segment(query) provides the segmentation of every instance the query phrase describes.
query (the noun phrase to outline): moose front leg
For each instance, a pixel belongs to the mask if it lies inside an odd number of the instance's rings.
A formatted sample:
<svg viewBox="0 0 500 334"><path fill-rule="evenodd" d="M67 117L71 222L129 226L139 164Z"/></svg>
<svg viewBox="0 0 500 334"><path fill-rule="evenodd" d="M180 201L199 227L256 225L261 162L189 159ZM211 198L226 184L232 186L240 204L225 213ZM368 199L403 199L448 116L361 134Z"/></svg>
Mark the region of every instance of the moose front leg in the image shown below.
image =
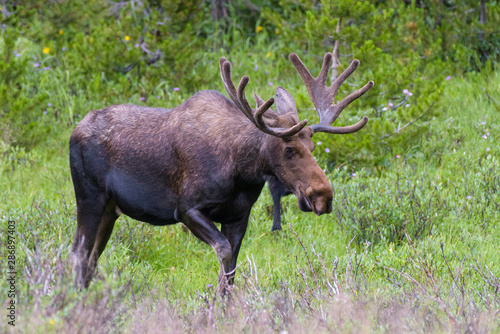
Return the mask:
<svg viewBox="0 0 500 334"><path fill-rule="evenodd" d="M231 285L234 283L234 279L237 260L242 241L247 229L250 210L247 214L239 220L233 223L227 224L222 224L221 230L224 235L230 243L232 248L232 257L230 263L228 279L228 284Z"/></svg>
<svg viewBox="0 0 500 334"><path fill-rule="evenodd" d="M221 292L225 295L228 284L227 272L228 274L230 271L230 264L232 256L232 248L231 244L225 236L218 229L212 221L197 209L189 209L184 216L183 222L196 237L210 245L215 251L220 262L220 272L218 280L218 285Z"/></svg>

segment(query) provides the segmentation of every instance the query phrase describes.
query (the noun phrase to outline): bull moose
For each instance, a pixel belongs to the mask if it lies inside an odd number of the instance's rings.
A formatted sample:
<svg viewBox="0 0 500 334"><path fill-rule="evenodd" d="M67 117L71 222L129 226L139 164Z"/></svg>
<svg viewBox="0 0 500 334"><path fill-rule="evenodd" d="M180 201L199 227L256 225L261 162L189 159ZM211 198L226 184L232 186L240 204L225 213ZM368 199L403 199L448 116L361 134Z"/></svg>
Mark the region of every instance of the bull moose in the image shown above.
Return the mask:
<svg viewBox="0 0 500 334"><path fill-rule="evenodd" d="M244 93L250 77L243 75L237 90L231 78L231 63L222 57L219 63L222 80L230 99L215 91L200 91L174 109L153 108L131 105L117 105L89 112L77 126L70 137L70 167L77 203L77 226L71 251L71 258L76 286L87 288L111 234L116 220L122 213L136 220L156 225L167 225L182 222L196 237L212 246L220 262L219 286L233 283L237 257L246 231L251 210L268 179L280 188L279 193L291 192L297 196L299 209L321 215L332 211L332 188L324 172L317 164L311 153L314 147L311 137L318 132L337 134L353 133L364 127L369 119L365 116L356 124L344 127L330 126L346 106L369 90L374 85L371 81L336 104L334 100L340 86L359 65L357 59L327 88L326 83L332 60L332 53L325 54L319 77L314 78L296 54L292 53L289 58L301 76L319 116L319 123L306 127L307 120L299 121L294 99L288 91L281 87L276 88L276 101L272 98L265 101L254 92L256 110L251 107ZM269 108L276 102L276 113ZM221 223L220 231L213 222Z"/></svg>

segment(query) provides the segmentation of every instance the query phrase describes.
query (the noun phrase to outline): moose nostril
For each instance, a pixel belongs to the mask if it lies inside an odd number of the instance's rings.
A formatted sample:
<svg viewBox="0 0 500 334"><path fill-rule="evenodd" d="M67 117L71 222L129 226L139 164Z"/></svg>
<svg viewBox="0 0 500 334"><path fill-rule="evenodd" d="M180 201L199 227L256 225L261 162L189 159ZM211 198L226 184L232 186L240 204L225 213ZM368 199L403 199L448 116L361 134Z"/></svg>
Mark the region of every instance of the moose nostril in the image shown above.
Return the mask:
<svg viewBox="0 0 500 334"><path fill-rule="evenodd" d="M314 211L317 215L321 215L327 212L329 204L327 199L324 197L317 197L314 202L314 207L313 209Z"/></svg>

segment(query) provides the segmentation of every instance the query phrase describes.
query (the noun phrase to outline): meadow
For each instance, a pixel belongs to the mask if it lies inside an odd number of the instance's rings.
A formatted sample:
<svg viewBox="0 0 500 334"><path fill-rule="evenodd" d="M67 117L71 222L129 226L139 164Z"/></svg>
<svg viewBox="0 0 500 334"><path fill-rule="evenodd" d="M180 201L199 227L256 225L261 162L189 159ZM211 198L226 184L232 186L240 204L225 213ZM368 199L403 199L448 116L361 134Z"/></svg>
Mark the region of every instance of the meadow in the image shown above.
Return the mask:
<svg viewBox="0 0 500 334"><path fill-rule="evenodd" d="M75 125L89 111L113 104L126 103L173 108L200 89L224 90L218 74L218 57L225 56L235 63L234 76L248 75L261 96L272 96L274 88L280 84L296 95L300 114L313 120L317 117L300 78L285 58L293 45L286 45L286 38L262 36L259 29L249 38L241 27L231 26L217 36L232 46L217 47L214 36L202 41L211 49L178 55L172 72L162 62L146 66L138 33L112 30L118 26L143 28L122 10L122 19L79 33L76 24L60 28L41 19L41 8L29 29L17 22L0 39L2 78L0 93L3 99L0 150L0 250L3 276L0 285L2 310L1 333L52 333L261 332L265 333L322 332L358 333L369 332L462 332L475 333L500 332L500 265L499 257L500 219L500 75L491 60L479 71L466 71L458 65L421 64L399 80L416 80L413 84L384 83L368 57L356 72L365 73L348 80L353 85L364 84L366 77L375 76L383 82L365 97L370 102L357 102L345 110L339 120L344 126L369 111L370 121L360 135L334 136L319 133L313 153L334 188L333 213L319 217L299 210L295 196L283 197L283 231L272 232L272 199L266 187L253 209L239 257L237 275L231 298L219 296L216 289L219 264L211 247L201 242L179 224L158 228L123 216L119 219L88 291L75 291L68 255L76 225L76 207L69 169L69 137ZM16 327L6 322L9 285L6 276L8 221L15 221L16 269ZM322 54L330 49L318 47L301 56L313 73L318 72ZM126 50L123 60L139 59L132 71L104 65L118 60L117 55ZM446 70L432 75L425 71L432 67ZM426 87L425 72L436 82ZM409 86L415 91L414 103L407 93ZM117 47L106 46L112 35ZM26 36L38 30L39 39ZM382 94L390 88L392 98Z"/></svg>

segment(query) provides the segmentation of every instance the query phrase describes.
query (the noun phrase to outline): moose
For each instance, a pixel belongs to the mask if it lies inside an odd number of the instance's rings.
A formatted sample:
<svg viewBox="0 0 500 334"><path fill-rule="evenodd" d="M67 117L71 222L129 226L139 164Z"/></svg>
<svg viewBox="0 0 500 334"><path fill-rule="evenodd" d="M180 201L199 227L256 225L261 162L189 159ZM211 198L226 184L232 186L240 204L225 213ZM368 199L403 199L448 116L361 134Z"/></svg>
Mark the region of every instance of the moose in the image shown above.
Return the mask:
<svg viewBox="0 0 500 334"><path fill-rule="evenodd" d="M357 59L327 88L326 83L332 60L332 53L325 54L319 76L314 78L297 55L293 53L289 57L303 81L319 116L319 123L306 127L307 120L299 121L294 99L288 91L281 87L275 89L276 100L269 98L266 102L253 91L256 108L251 107L245 95L249 77L243 76L237 89L232 81L231 63L222 57L219 62L222 81L230 100L217 91L200 91L173 109L154 108L131 105L115 105L88 113L76 127L70 138L70 169L75 192L77 209L77 226L70 254L76 287L87 288L112 232L116 220L122 213L138 221L156 225L168 225L182 222L197 238L213 247L220 263L219 285L223 290L234 282L237 257L247 228L250 213L266 182L270 180L279 189L278 194L294 193L297 198L299 209L320 215L332 212L333 191L328 179L311 154L314 147L311 137L316 133L347 134L363 129L369 119L365 116L352 126L332 127L333 123L347 105L367 92L373 85L373 80L335 104L338 88L360 64ZM276 102L276 112L269 108ZM220 231L213 222L221 223Z"/></svg>

